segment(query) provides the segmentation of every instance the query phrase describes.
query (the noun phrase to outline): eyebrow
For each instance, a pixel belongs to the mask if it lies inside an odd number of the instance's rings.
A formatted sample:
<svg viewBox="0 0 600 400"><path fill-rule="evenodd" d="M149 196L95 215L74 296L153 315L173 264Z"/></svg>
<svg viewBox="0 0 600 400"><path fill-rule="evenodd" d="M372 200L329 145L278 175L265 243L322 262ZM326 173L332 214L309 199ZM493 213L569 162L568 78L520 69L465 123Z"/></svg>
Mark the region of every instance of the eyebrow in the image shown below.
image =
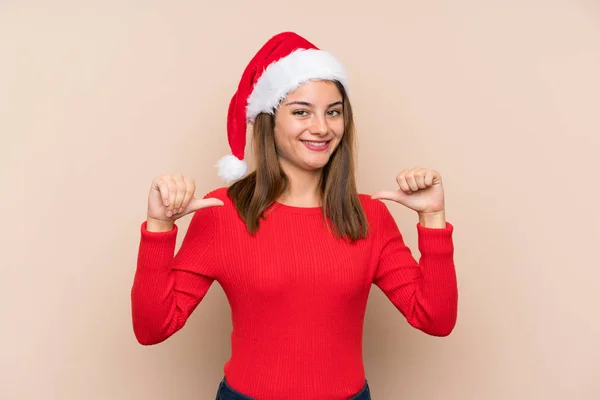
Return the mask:
<svg viewBox="0 0 600 400"><path fill-rule="evenodd" d="M309 107L315 107L314 104L308 102L302 101L292 101L294 102L290 102L286 103L286 106L295 105L301 105ZM337 101L330 104L329 104L327 108L343 104L343 101Z"/></svg>

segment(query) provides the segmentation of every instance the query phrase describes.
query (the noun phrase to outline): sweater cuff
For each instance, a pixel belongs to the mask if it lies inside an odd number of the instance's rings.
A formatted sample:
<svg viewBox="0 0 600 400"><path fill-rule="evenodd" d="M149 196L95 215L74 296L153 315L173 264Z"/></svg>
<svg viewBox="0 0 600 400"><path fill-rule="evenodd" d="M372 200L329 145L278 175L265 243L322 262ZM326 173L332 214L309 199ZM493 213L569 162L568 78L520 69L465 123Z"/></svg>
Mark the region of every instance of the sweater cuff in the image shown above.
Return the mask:
<svg viewBox="0 0 600 400"><path fill-rule="evenodd" d="M141 235L139 246L138 261L138 268L146 268L153 267L163 268L170 265L174 255L176 245L176 241L178 229L177 225L174 225L172 230L164 232L153 232L147 230L147 223L145 220L141 225L140 229Z"/></svg>
<svg viewBox="0 0 600 400"><path fill-rule="evenodd" d="M147 221L143 221L140 228L141 234L143 239L150 240L159 241L161 240L166 241L175 240L178 232L178 227L175 223L173 226L173 230L161 232L156 232L147 230Z"/></svg>
<svg viewBox="0 0 600 400"><path fill-rule="evenodd" d="M454 250L452 237L454 228L452 224L446 221L446 228L431 228L425 227L418 223L417 222L418 240L418 245L420 253L433 254L452 254Z"/></svg>

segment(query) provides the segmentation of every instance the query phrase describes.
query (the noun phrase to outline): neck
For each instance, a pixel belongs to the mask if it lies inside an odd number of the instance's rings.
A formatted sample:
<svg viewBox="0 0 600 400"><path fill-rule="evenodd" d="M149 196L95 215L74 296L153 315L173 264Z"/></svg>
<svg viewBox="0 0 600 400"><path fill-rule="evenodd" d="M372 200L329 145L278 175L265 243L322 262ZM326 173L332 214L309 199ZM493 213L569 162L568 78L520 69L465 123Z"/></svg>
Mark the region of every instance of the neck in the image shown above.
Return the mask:
<svg viewBox="0 0 600 400"><path fill-rule="evenodd" d="M287 189L278 200L281 203L292 206L303 207L317 207L321 206L320 180L321 176L321 170L309 171L302 170L286 165L281 164L282 167L288 178L289 183Z"/></svg>

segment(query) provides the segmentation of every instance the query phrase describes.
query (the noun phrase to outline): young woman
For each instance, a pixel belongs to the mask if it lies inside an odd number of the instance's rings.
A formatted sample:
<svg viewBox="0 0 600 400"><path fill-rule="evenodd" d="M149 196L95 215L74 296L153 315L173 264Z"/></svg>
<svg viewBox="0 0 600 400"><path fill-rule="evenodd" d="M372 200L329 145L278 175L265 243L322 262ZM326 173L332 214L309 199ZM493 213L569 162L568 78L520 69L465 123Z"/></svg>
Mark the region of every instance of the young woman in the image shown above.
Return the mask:
<svg viewBox="0 0 600 400"><path fill-rule="evenodd" d="M272 37L251 60L229 105L228 136L232 153L219 161L219 175L233 183L196 199L194 180L184 175L162 175L153 180L149 194L147 220L142 223L138 262L132 290L133 331L141 345L159 344L181 329L215 280L222 286L232 310L231 357L224 367L224 377L218 388L217 399L360 400L371 399L362 360L362 337L365 308L372 283L379 287L413 327L433 336L446 336L454 329L457 313L457 286L453 256L452 225L446 222L441 174L428 168L405 169L396 177L400 190L369 195L357 194L354 165L354 126L345 70L333 56L294 33L285 32ZM413 258L390 212L380 199L396 201L418 213L418 244L421 255L419 263ZM244 159L246 123L252 123L256 168L248 175ZM179 251L175 254L177 232L176 219L194 213Z"/></svg>

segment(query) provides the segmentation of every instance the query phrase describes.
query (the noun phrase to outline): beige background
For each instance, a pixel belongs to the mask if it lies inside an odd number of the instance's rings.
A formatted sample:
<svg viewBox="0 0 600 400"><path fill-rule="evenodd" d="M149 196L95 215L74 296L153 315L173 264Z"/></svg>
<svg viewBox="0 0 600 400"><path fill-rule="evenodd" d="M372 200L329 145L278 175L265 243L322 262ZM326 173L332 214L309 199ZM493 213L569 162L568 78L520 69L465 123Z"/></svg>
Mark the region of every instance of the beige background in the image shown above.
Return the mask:
<svg viewBox="0 0 600 400"><path fill-rule="evenodd" d="M131 327L129 295L135 264L140 224L145 218L146 196L152 177L163 172L183 172L196 177L200 194L221 185L213 164L228 151L225 132L226 107L245 65L269 36L283 30L294 30L337 55L348 66L359 131L359 188L366 193L395 187L395 173L418 164L440 170L446 186L448 220L455 224L456 256L460 289L460 313L457 328L449 338L430 338L410 327L377 288L373 290L366 319L364 357L375 400L600 399L600 265L598 253L600 234L600 138L600 4L596 1L357 1L248 2L214 1L0 1L0 80L1 184L0 399L113 400L212 399L229 353L229 308L221 289L216 282L186 327L169 341L151 348L136 343ZM389 205L409 245L416 251L416 215L395 204Z"/></svg>

